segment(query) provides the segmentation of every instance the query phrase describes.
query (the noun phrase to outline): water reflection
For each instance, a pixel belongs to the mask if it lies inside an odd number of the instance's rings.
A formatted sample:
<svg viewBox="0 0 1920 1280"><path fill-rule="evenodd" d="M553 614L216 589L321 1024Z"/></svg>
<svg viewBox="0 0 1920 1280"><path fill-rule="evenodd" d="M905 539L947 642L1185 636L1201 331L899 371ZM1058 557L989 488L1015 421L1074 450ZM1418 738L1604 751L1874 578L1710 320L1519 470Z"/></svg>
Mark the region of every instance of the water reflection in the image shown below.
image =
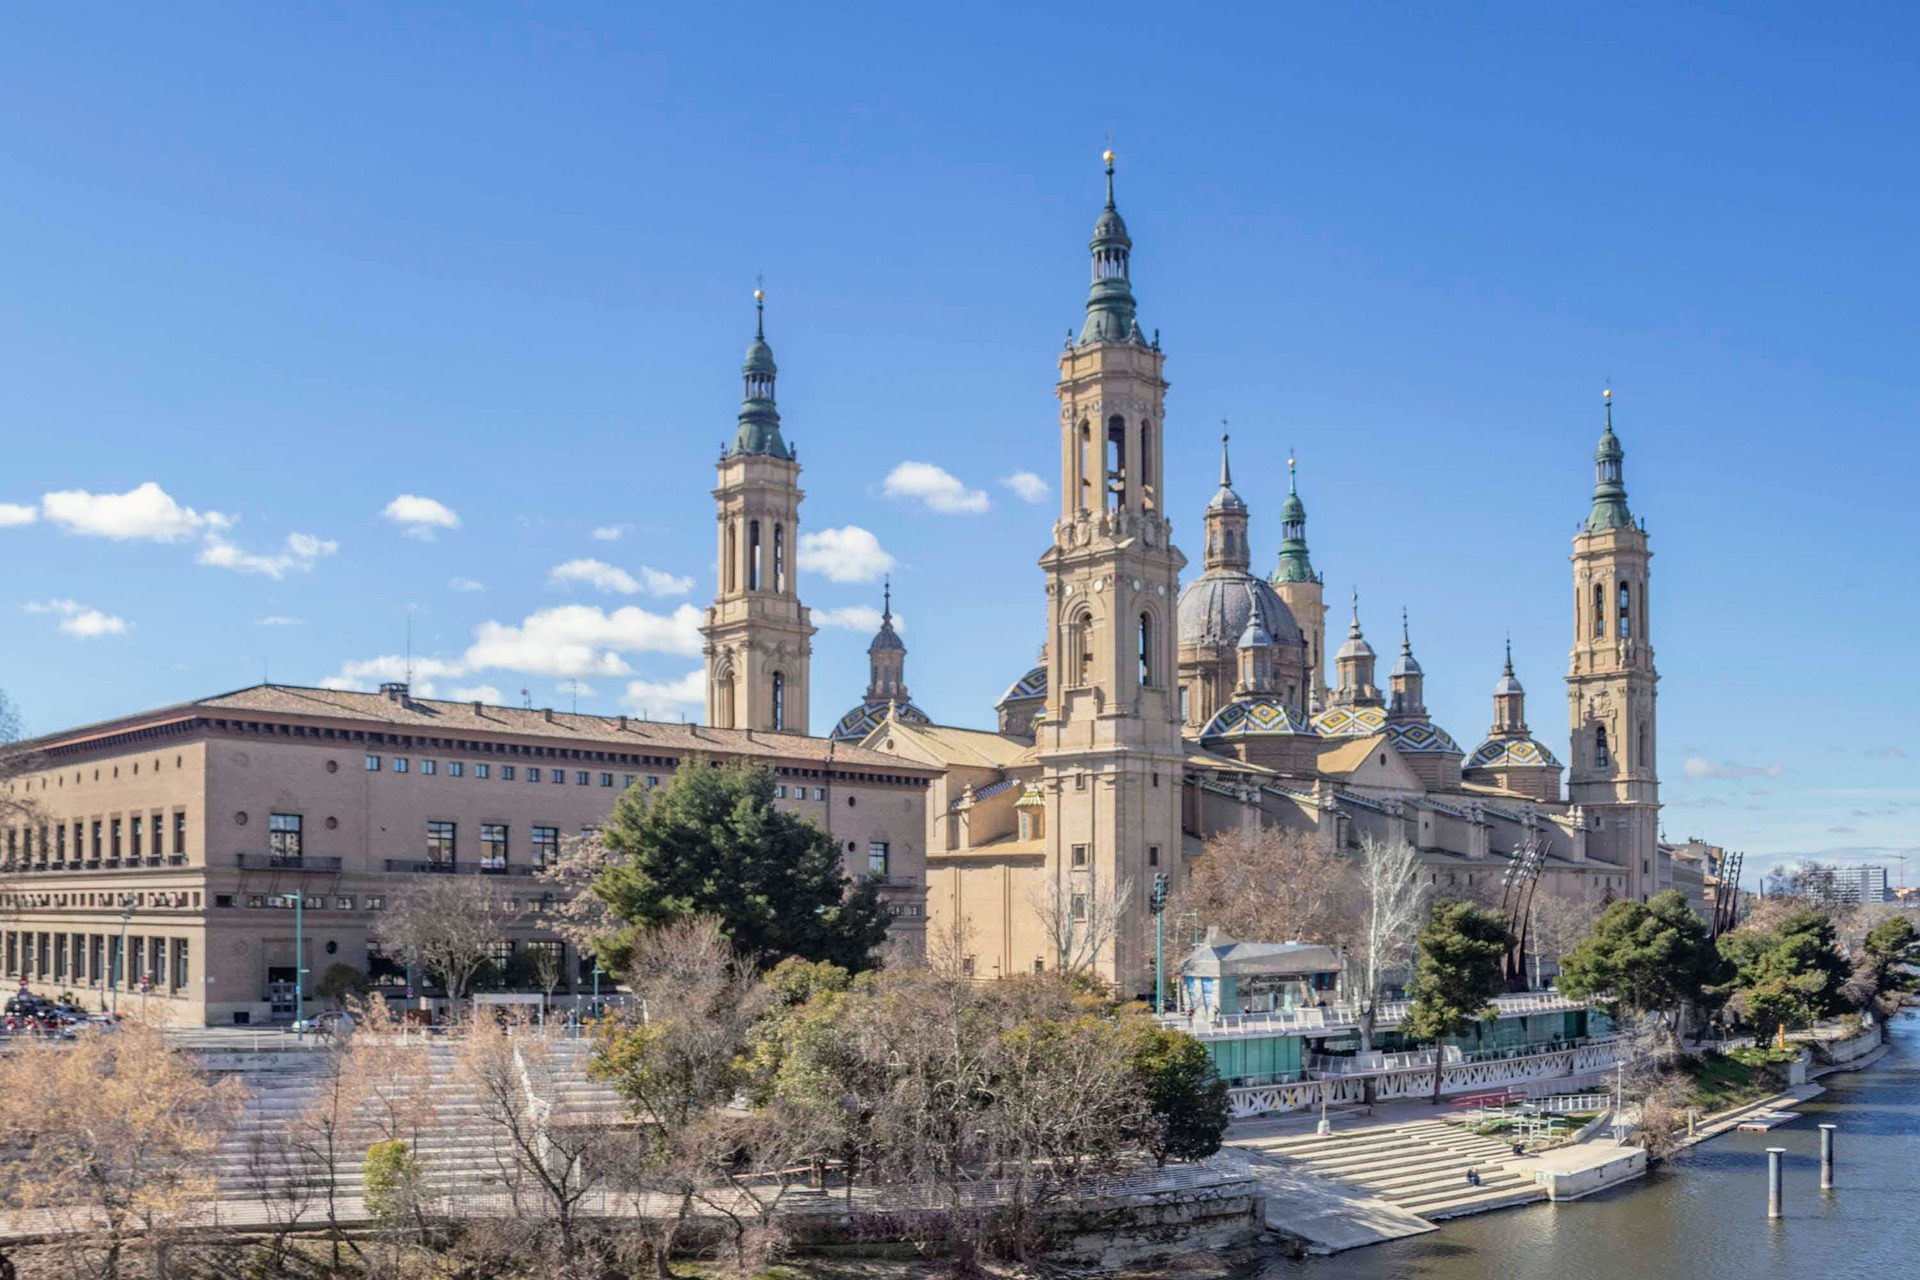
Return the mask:
<svg viewBox="0 0 1920 1280"><path fill-rule="evenodd" d="M1797 1108L1803 1119L1766 1134L1733 1133L1712 1140L1635 1185L1563 1206L1542 1205L1458 1220L1427 1236L1321 1259L1276 1261L1260 1271L1261 1280L1341 1280L1383 1277L1435 1280L1664 1280L1668 1277L1854 1276L1914 1274L1920 1254L1920 1019L1909 1013L1894 1023L1890 1053L1866 1072L1828 1076L1826 1094ZM1766 1219L1765 1148L1785 1147L1785 1218L1774 1224ZM1836 1191L1824 1195L1818 1188L1819 1131L1821 1122L1836 1123Z"/></svg>

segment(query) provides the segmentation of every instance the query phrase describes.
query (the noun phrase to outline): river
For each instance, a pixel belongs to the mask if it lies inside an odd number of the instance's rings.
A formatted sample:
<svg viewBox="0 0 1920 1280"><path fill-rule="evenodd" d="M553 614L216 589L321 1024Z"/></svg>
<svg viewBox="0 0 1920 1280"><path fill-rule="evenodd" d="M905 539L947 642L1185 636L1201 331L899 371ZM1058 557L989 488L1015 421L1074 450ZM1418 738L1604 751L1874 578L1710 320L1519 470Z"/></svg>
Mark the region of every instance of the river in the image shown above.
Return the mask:
<svg viewBox="0 0 1920 1280"><path fill-rule="evenodd" d="M1825 1076L1826 1093L1796 1108L1803 1118L1767 1134L1734 1132L1709 1140L1627 1187L1566 1205L1539 1205L1449 1221L1429 1235L1318 1259L1275 1261L1257 1273L1261 1280L1402 1280L1657 1280L1704 1277L1762 1280L1772 1277L1833 1278L1912 1275L1920 1268L1920 1017L1908 1012L1891 1025L1890 1051L1866 1071ZM1766 1166L1768 1146L1784 1146L1785 1217L1771 1223L1766 1217ZM1836 1190L1823 1194L1817 1187L1821 1122L1836 1123Z"/></svg>

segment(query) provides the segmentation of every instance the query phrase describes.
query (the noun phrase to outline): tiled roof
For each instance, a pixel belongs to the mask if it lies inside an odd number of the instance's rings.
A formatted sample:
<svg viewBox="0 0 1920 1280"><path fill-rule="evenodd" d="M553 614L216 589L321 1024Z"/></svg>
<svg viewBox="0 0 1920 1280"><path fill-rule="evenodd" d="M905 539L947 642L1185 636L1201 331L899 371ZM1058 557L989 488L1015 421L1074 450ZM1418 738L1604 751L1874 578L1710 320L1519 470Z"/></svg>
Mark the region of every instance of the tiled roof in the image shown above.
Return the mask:
<svg viewBox="0 0 1920 1280"><path fill-rule="evenodd" d="M904 735L920 743L929 753L946 765L1003 768L1013 767L1030 762L1034 746L1025 740L988 731L933 724L900 725Z"/></svg>
<svg viewBox="0 0 1920 1280"><path fill-rule="evenodd" d="M830 755L836 767L930 774L933 769L859 746L796 734L720 729L691 724L592 715L410 697L398 700L384 694L275 685L259 685L169 708L41 739L43 745L128 731L158 719L178 719L183 714L208 716L273 715L352 721L383 731L433 736L498 735L576 743L636 753L705 754L825 764Z"/></svg>

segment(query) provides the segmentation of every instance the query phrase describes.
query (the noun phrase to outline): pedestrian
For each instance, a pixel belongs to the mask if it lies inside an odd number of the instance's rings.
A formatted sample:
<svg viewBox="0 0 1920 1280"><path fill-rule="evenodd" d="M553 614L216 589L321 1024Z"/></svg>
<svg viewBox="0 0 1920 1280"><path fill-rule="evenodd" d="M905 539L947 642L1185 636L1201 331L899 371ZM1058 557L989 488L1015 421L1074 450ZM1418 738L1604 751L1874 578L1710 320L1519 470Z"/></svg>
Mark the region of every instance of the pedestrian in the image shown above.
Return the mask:
<svg viewBox="0 0 1920 1280"><path fill-rule="evenodd" d="M1469 1167L1466 1172L1466 1179L1469 1187L1476 1188L1482 1186L1482 1180L1476 1168Z"/></svg>

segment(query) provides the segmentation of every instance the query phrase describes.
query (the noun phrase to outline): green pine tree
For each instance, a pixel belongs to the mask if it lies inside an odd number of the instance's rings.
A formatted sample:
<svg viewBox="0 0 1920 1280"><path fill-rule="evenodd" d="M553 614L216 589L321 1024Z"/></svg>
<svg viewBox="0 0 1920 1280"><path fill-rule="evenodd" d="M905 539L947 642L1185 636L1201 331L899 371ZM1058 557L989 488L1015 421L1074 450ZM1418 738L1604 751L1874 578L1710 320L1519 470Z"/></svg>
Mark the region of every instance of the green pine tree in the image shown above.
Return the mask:
<svg viewBox="0 0 1920 1280"><path fill-rule="evenodd" d="M1436 1056L1433 1101L1437 1105L1441 1099L1445 1038L1465 1035L1478 1021L1495 1013L1491 1001L1504 987L1502 959L1514 941L1502 916L1467 902L1443 899L1435 903L1430 918L1417 937L1416 974L1410 989L1410 1008L1399 1029L1410 1038L1434 1040Z"/></svg>
<svg viewBox="0 0 1920 1280"><path fill-rule="evenodd" d="M1563 958L1556 989L1573 999L1597 998L1612 1016L1655 1014L1667 1028L1677 1051L1690 1010L1712 1001L1715 987L1728 980L1730 968L1718 951L1706 925L1677 890L1667 890L1645 903L1624 899L1611 904L1572 953Z"/></svg>
<svg viewBox="0 0 1920 1280"><path fill-rule="evenodd" d="M810 820L775 806L773 770L744 763L718 765L692 759L678 769L667 787L649 792L634 787L621 797L600 835L616 862L595 882L594 891L624 927L596 946L608 969L625 970L635 932L702 915L717 918L740 956L765 967L789 956L834 963L853 973L874 966L873 952L886 935L889 917L873 882L849 883L835 842Z"/></svg>

